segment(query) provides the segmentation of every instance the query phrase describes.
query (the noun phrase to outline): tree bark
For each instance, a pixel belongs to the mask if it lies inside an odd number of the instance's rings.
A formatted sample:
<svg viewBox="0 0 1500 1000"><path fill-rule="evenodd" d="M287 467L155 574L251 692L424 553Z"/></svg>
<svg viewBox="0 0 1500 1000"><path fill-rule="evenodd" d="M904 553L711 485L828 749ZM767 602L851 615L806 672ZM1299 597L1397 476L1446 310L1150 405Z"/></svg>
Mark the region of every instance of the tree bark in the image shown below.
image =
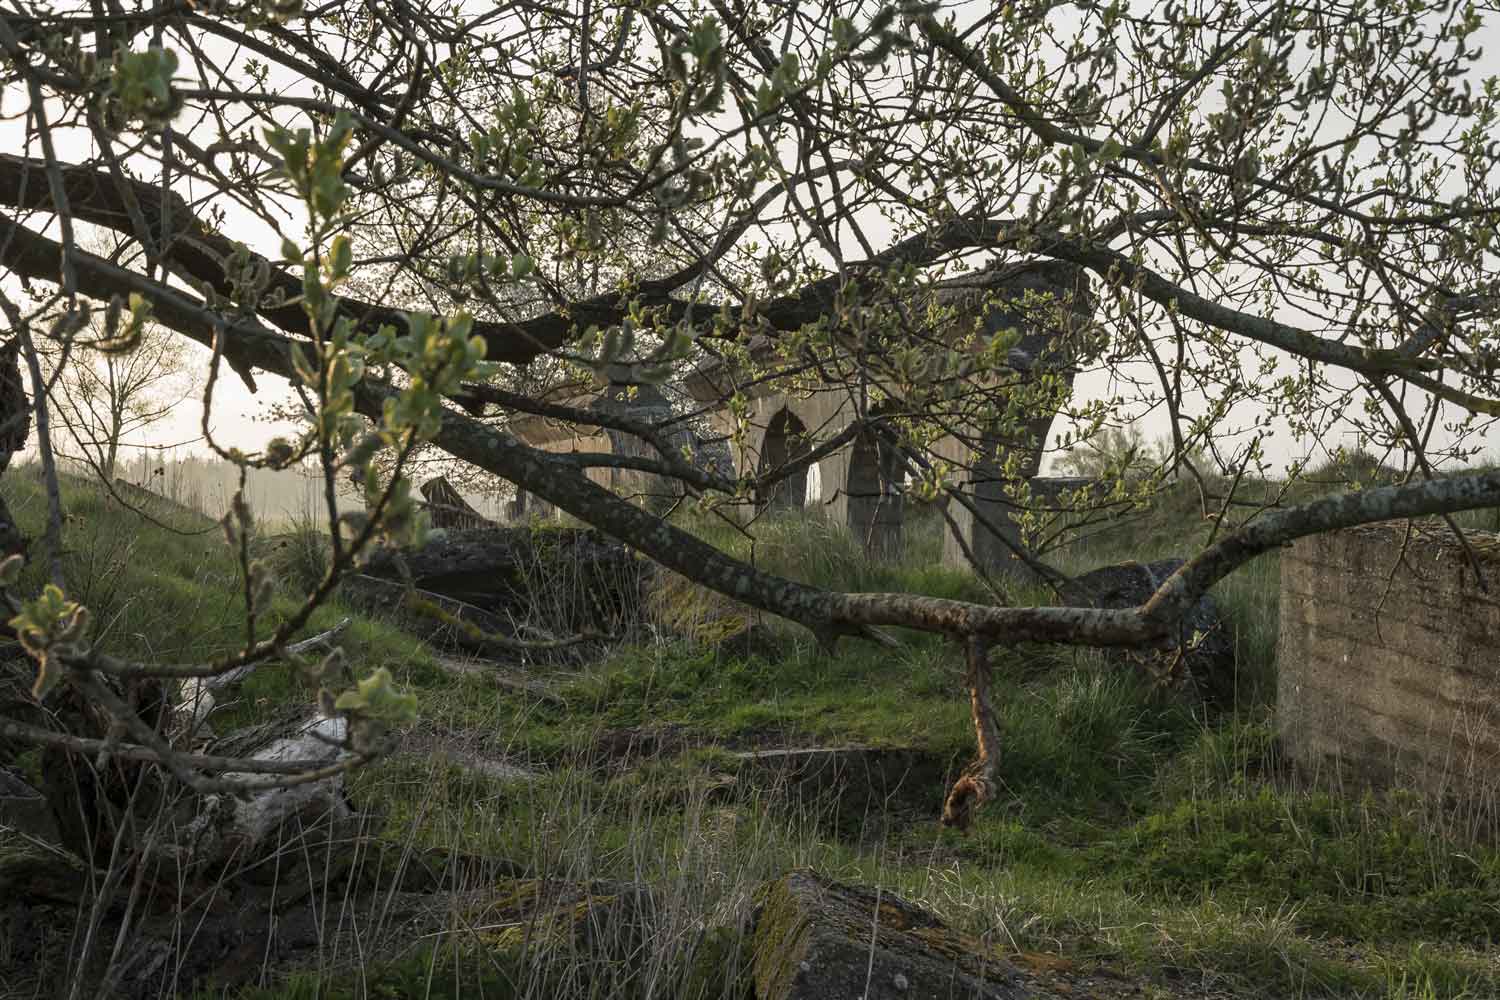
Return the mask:
<svg viewBox="0 0 1500 1000"><path fill-rule="evenodd" d="M434 443L448 453L507 480L589 524L607 532L670 569L734 599L803 624L825 638L863 634L867 626L896 625L952 635L986 635L998 642L1038 641L1103 646L1135 644L1159 638L1208 587L1255 556L1300 536L1389 519L1421 516L1500 505L1500 470L1346 494L1267 514L1193 558L1141 608L1121 610L1052 607L1000 608L906 594L852 594L828 592L766 573L733 558L596 485L576 469L466 416L449 410ZM209 346L222 331L225 358L248 379L256 368L291 379L290 340L249 319L224 320L189 295L161 285L81 251L73 256L82 289L101 298L136 291L152 298L156 320ZM21 274L55 281L61 246L0 216L0 263ZM379 419L384 400L396 394L392 388L367 381L356 387L356 407L371 419ZM1368 352L1377 367L1383 364L1379 352Z"/></svg>

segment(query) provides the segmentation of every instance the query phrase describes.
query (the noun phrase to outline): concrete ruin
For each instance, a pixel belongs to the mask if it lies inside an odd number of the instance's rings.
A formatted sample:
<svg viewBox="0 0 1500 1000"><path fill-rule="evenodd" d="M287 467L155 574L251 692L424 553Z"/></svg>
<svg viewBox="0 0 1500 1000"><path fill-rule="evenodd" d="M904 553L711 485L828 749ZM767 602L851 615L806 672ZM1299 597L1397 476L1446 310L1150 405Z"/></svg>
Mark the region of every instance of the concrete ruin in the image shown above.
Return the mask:
<svg viewBox="0 0 1500 1000"><path fill-rule="evenodd" d="M1487 592L1462 548L1439 526L1407 536L1404 526L1377 525L1299 539L1282 553L1277 726L1284 749L1305 774L1348 786L1405 786L1446 799L1492 805L1500 771L1500 560L1479 556ZM1480 553L1490 548L1491 536L1475 542Z"/></svg>
<svg viewBox="0 0 1500 1000"><path fill-rule="evenodd" d="M1083 270L1061 262L1033 262L989 269L937 284L916 303L913 315L934 307L952 329L946 341L976 354L989 350L996 335L1014 328L1020 337L1005 356L1006 377L1028 386L1045 376L1049 385L1070 392L1079 333L1090 326L1094 305ZM1024 403L1020 430L957 425L929 451L959 471L959 486L975 508L951 502L947 509L956 526L945 549L945 561L967 566L966 549L987 572L1022 576L1027 571L1014 554L1022 536L1017 518L1024 506L1056 505L1062 492L1080 481L1037 478L1042 450L1056 415L1056 398L1046 406ZM736 364L717 363L694 370L684 385L695 400L709 409L707 440L735 439L737 418L724 404L737 393L749 401L749 427L733 455L716 455L685 424L671 434L673 443L730 476L752 477L778 468L848 428L858 411L847 385L799 378L748 379ZM815 506L823 516L847 527L874 558L898 554L902 546L904 463L888 442L873 435L860 435L852 443L791 474L743 506L742 517ZM632 434L538 417L513 420L509 429L528 444L558 453L597 453L656 457L654 448ZM604 388L563 387L551 396L555 402L658 422L674 418L674 407L655 385L613 382ZM680 497L682 486L657 474L602 466L589 470L590 479L628 498L660 510ZM754 363L777 369L772 342L761 338L749 346ZM879 385L874 395L889 397L885 405L898 411L901 404ZM529 512L518 503L516 515Z"/></svg>
<svg viewBox="0 0 1500 1000"><path fill-rule="evenodd" d="M1034 262L982 271L937 285L930 293L933 304L951 313L952 343L968 338L971 351L985 351L995 335L1012 328L1021 338L1008 352L1006 364L1026 382L1047 374L1071 390L1076 333L1088 325L1093 303L1081 268L1061 262ZM1055 502L1059 491L1036 479L1056 408L1031 409L1020 430L961 426L935 444L930 453L961 471L960 489L972 500L979 517L959 503L947 507L957 527L945 548L945 562L967 566L966 547L986 571L1021 576L1026 570L1013 551L1020 539L1018 495L1028 492L1046 493L1045 502ZM807 507L810 471L821 484L819 509L835 523L844 524L875 558L900 552L902 541L904 472L898 456L884 440L862 435L851 444L788 478L754 501L757 511ZM738 474L761 474L809 452L813 442L837 435L856 419L857 408L846 385L810 385L788 392L782 380L764 380L742 386L743 374L733 366L721 364L697 370L686 384L699 403L716 404L738 391L750 400L750 432L735 458ZM718 432L727 438L734 430L734 416L721 408L713 417ZM771 355L769 342L751 345L752 357ZM1030 481L1038 484L1035 492L1020 489ZM1041 313L1049 314L1055 322L1038 322Z"/></svg>

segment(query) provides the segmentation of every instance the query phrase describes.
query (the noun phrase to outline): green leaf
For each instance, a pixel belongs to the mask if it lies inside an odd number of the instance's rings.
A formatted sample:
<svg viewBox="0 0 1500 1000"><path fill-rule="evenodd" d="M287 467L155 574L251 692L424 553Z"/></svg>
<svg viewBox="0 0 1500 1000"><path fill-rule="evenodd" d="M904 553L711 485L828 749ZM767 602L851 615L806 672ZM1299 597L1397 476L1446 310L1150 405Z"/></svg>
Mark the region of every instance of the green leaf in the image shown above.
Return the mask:
<svg viewBox="0 0 1500 1000"><path fill-rule="evenodd" d="M34 697L40 700L57 684L63 674L56 655L80 649L90 619L86 608L76 602L68 600L62 590L53 584L47 584L36 599L23 605L20 612L9 621L23 647L38 663L38 673L32 689Z"/></svg>
<svg viewBox="0 0 1500 1000"><path fill-rule="evenodd" d="M352 266L352 242L347 234L341 234L334 239L330 252L330 275L335 280L341 280L347 277Z"/></svg>

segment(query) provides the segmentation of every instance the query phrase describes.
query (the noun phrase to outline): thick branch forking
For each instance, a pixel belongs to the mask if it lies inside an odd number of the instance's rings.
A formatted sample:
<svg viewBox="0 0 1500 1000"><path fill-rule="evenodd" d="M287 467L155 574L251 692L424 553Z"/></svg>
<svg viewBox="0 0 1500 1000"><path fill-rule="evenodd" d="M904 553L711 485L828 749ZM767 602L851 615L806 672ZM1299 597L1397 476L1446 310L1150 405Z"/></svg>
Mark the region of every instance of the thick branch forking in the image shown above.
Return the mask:
<svg viewBox="0 0 1500 1000"><path fill-rule="evenodd" d="M897 242L869 260L847 265L856 280L875 280L893 265L924 265L965 249L1004 247L1025 236L1039 255L1080 265L1105 280L1118 280L1136 286L1142 296L1205 325L1256 341L1306 359L1373 376L1397 376L1458 405L1488 413L1500 413L1500 403L1446 386L1434 376L1443 370L1443 362L1401 350L1369 349L1329 340L1281 321L1228 307L1191 292L1126 254L1080 237L1027 228L1014 220L961 217ZM570 304L563 309L519 321L476 321L473 332L487 342L489 360L522 364L572 341L591 325L605 327L622 321L629 305L612 292ZM226 295L233 292L222 266L237 244L207 227L181 198L173 194L169 213L160 188L141 181L130 181L129 194L154 221L167 213L175 222L172 234L154 233L174 267ZM107 172L65 163L60 168L72 216L131 235L135 233L123 196ZM808 283L796 291L763 303L730 309L730 317L753 317L759 329L793 331L831 309L846 278L834 275ZM51 204L44 163L0 153L0 203L18 208L47 209ZM33 244L25 262L12 261L19 250L5 243L0 263L28 276L56 280L56 261L37 254L36 240L57 244L0 216L0 224L30 235L0 236ZM671 322L687 318L691 304L672 295L690 273L642 283L632 294L647 306L664 307ZM344 297L340 307L366 329L389 323L404 329L405 312L383 305ZM296 337L306 330L306 315L296 303L258 310L266 322ZM300 280L272 266L269 290L277 290L289 303L301 294Z"/></svg>
<svg viewBox="0 0 1500 1000"><path fill-rule="evenodd" d="M465 415L448 411L434 443L448 453L507 480L622 541L656 561L725 596L804 625L824 635L861 634L868 626L899 626L952 635L982 635L1003 643L1031 641L1104 646L1128 645L1159 638L1213 584L1255 556L1301 536L1383 520L1431 515L1500 505L1500 470L1340 495L1265 515L1191 559L1142 608L1121 610L1058 607L1002 608L918 595L828 592L763 572L636 507L542 452ZM246 319L227 323L189 295L160 285L81 251L77 261L84 290L100 296L138 291L152 300L156 320L203 343L212 343L217 326L229 330L225 353L246 365L291 379L290 339ZM42 278L56 265L56 243L0 217L0 262L25 274L28 261ZM376 419L393 388L368 381L359 385L355 400L361 412Z"/></svg>
<svg viewBox="0 0 1500 1000"><path fill-rule="evenodd" d="M1379 521L1500 505L1500 471L1340 495L1266 515L1191 559L1141 608L1121 610L1057 607L1003 608L918 595L829 592L769 574L733 558L693 536L624 501L579 473L563 470L544 455L465 416L449 412L434 442L446 452L502 477L630 545L661 564L738 601L792 620L823 634L854 634L869 626L899 626L959 636L985 636L995 642L1041 641L1074 645L1131 645L1159 638L1217 581L1257 555L1302 536ZM376 415L391 389L363 384L356 403L362 412Z"/></svg>
<svg viewBox="0 0 1500 1000"><path fill-rule="evenodd" d="M986 654L992 645L1031 641L1098 646L1133 645L1163 636L1211 585L1257 555L1297 537L1387 519L1500 505L1500 470L1337 496L1265 515L1199 554L1168 579L1142 607L1122 610L1060 607L1005 608L911 594L830 592L760 571L615 495L570 466L468 416L448 410L433 442L451 455L504 478L708 589L806 626L825 642L842 635L871 636L877 626L892 625L954 636L965 644L970 660L970 695L979 754L949 795L943 820L961 828L993 793L998 781L998 728L989 695ZM244 365L292 378L291 340L248 318L229 322L191 296L82 252L76 260L81 286L90 294L137 291L152 301L156 320L202 342L217 343ZM92 691L113 715L118 708L135 743L128 752L159 760L195 789L249 786L244 780L209 779L190 772L207 762L182 755L165 746L125 708ZM1 263L29 262L47 276L45 260L56 244L0 216ZM356 407L377 421L396 388L369 380L356 385ZM352 758L289 780L315 780L354 765ZM151 670L152 674L171 675L172 667ZM286 783L280 775L262 784Z"/></svg>

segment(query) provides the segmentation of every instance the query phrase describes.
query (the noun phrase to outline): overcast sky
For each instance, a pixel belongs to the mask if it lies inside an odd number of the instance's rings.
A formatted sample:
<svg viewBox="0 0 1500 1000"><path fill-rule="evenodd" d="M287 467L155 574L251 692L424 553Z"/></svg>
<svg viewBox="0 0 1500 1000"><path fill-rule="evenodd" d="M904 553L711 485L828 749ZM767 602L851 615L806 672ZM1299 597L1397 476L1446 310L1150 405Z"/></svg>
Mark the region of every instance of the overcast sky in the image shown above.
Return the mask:
<svg viewBox="0 0 1500 1000"><path fill-rule="evenodd" d="M221 444L257 451L271 435L287 430L268 421L268 406L289 398L285 382L272 376L259 375L260 392L252 396L238 378L227 372L216 387L212 426ZM220 200L227 214L226 232L268 256L275 258L280 241L262 221L231 201ZM190 441L198 436L201 407L185 403L146 435L131 443L154 445ZM0 104L13 118L0 123L0 148L40 156L40 149L24 149L24 124L13 116L26 104L25 93L12 89L0 96ZM1296 441L1283 429L1268 442L1267 451L1272 460L1282 464L1311 450L1353 443L1351 437L1336 432L1333 439L1316 442ZM70 162L87 159L92 153L92 139L83 131L56 132L59 157ZM1079 400L1112 394L1111 373L1091 372L1081 377L1075 387L1075 399ZM1143 425L1147 439L1165 435L1167 428L1165 413L1159 412L1146 418ZM1488 24L1483 37L1488 51L1500 52L1500 24ZM204 40L211 53L217 44L223 65L231 65L233 52L216 38ZM874 238L889 232L878 219L866 220L865 231ZM189 357L206 369L208 353L189 343ZM187 114L176 124L190 135L200 131ZM288 219L287 232L298 232L301 223L295 217ZM861 256L854 244L850 246L852 260ZM188 445L186 450L202 450L202 444ZM14 282L7 280L7 291L15 291ZM1240 422L1247 422L1250 416L1247 412ZM184 190L190 198L196 192Z"/></svg>

